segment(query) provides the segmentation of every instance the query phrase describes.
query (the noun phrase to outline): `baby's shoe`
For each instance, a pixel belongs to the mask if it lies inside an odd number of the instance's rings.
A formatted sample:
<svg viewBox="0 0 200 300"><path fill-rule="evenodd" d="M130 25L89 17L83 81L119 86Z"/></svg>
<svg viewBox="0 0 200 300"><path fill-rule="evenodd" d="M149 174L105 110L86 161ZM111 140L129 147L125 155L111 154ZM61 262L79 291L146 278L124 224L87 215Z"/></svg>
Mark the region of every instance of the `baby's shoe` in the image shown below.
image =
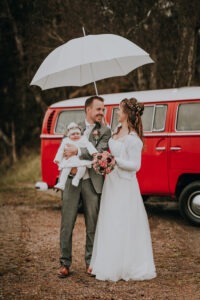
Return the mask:
<svg viewBox="0 0 200 300"><path fill-rule="evenodd" d="M77 187L79 184L79 178L78 180L75 176L72 180L72 185Z"/></svg>
<svg viewBox="0 0 200 300"><path fill-rule="evenodd" d="M65 186L63 184L59 183L57 183L54 187L54 188L59 190L64 191Z"/></svg>

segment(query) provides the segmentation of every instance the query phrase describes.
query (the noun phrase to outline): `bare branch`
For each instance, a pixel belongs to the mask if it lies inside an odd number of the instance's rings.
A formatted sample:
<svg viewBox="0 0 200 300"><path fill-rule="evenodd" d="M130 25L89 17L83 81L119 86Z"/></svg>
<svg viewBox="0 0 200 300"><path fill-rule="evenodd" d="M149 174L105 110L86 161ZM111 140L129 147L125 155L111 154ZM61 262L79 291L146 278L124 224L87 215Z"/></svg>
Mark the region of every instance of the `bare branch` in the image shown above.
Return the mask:
<svg viewBox="0 0 200 300"><path fill-rule="evenodd" d="M62 43L66 43L65 42L61 36L54 30L48 32L48 36L53 39Z"/></svg>
<svg viewBox="0 0 200 300"><path fill-rule="evenodd" d="M158 2L155 2L153 6L152 6L150 10L149 9L145 17L136 25L131 27L126 33L127 37L132 33L134 33L149 19L151 15L153 10L155 10L158 6L159 4L159 0L158 1Z"/></svg>
<svg viewBox="0 0 200 300"><path fill-rule="evenodd" d="M6 134L1 130L3 129L0 129L0 139L2 139L5 143L7 145L11 147L12 145L11 141L9 139Z"/></svg>
<svg viewBox="0 0 200 300"><path fill-rule="evenodd" d="M24 56L24 51L21 38L19 32L18 33L18 28L15 20L11 12L10 7L8 1L5 1L8 17L10 20L11 25L13 30L14 36L13 36L15 41L16 47L17 48L20 60L22 63Z"/></svg>

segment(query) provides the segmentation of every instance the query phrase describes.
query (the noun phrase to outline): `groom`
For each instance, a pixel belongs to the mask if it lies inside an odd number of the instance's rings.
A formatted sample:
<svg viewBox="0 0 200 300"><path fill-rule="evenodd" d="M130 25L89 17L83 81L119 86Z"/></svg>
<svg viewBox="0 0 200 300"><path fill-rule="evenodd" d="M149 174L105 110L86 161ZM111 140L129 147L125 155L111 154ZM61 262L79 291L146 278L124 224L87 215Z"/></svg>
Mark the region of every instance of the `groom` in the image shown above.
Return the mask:
<svg viewBox="0 0 200 300"><path fill-rule="evenodd" d="M69 271L72 261L72 234L78 212L79 200L81 195L83 205L86 228L86 239L85 254L86 272L90 274L89 266L92 253L95 232L99 208L100 200L104 178L102 175L96 174L92 167L87 169L82 181L81 179L78 187L72 186L72 178L76 171L75 167L72 174L68 177L62 199L61 221L60 240L60 246L61 252L60 263L61 265L57 275L61 278L69 276ZM97 96L92 96L85 101L85 110L86 116L85 121L79 124L82 128L83 133L95 147L99 153L108 149L108 141L111 135L111 131L107 126L102 124L104 116L104 98ZM65 153L66 159L73 155L79 155L80 159L92 160L92 158L85 147L78 149L73 145L69 145Z"/></svg>

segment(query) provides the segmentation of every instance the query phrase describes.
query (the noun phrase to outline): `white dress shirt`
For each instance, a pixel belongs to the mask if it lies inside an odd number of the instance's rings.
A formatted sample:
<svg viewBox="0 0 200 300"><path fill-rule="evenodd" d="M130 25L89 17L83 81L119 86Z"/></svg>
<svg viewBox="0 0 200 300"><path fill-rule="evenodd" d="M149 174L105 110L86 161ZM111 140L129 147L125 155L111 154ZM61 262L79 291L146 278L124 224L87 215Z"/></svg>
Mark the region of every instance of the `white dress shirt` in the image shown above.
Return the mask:
<svg viewBox="0 0 200 300"><path fill-rule="evenodd" d="M91 124L85 119L86 128L83 134L85 137L86 135L86 137L89 141L89 138L90 134L95 126L95 124ZM83 177L83 180L88 179L90 177L89 174L88 170L86 167L86 171Z"/></svg>

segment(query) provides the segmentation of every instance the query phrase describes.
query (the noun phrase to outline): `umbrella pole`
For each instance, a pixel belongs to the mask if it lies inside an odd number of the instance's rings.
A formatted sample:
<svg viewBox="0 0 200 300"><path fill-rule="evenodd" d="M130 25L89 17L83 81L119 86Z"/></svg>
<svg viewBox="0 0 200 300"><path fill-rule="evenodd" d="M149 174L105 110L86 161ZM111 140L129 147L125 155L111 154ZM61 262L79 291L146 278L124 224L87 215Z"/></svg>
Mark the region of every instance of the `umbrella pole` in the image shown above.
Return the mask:
<svg viewBox="0 0 200 300"><path fill-rule="evenodd" d="M97 86L95 81L93 81L96 95L98 95L98 93ZM83 35L86 36L85 29L83 25L82 29L83 31ZM93 75L93 71L92 66L90 66L91 67L92 77Z"/></svg>
<svg viewBox="0 0 200 300"><path fill-rule="evenodd" d="M98 96L98 92L96 82L94 80L94 86L96 95Z"/></svg>
<svg viewBox="0 0 200 300"><path fill-rule="evenodd" d="M98 95L98 93L97 86L95 81L93 81L96 95ZM92 72L92 76L94 79L93 69L91 64L90 63L91 74Z"/></svg>

